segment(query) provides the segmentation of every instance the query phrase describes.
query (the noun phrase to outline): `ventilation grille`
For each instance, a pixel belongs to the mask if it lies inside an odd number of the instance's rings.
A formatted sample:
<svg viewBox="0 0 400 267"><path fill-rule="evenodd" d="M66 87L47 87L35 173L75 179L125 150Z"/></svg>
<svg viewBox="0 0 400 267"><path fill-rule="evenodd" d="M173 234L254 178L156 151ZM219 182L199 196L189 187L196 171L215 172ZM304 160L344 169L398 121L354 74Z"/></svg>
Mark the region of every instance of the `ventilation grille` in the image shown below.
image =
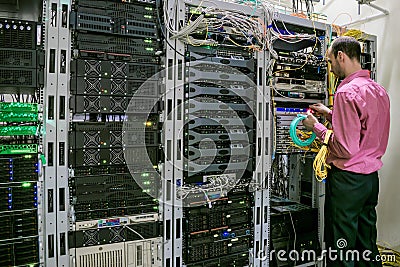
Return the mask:
<svg viewBox="0 0 400 267"><path fill-rule="evenodd" d="M71 254L76 256L72 257L70 266L81 267L146 267L151 266L158 267L162 266L162 259L158 249L161 242L161 238L152 238L150 239L112 244L90 247L83 247L69 250ZM114 236L119 236L116 232Z"/></svg>
<svg viewBox="0 0 400 267"><path fill-rule="evenodd" d="M118 249L107 251L107 248L103 247L101 251L84 255L80 255L77 259L77 267L122 267L126 266L125 264L123 251L123 247L122 247Z"/></svg>

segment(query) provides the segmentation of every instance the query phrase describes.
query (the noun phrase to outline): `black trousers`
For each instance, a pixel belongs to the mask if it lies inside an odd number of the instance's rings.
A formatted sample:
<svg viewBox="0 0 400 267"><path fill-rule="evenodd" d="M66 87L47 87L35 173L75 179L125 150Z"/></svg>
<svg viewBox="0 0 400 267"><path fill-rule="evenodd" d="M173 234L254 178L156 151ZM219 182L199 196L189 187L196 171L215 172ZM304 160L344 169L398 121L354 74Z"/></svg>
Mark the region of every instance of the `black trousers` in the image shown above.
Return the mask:
<svg viewBox="0 0 400 267"><path fill-rule="evenodd" d="M376 243L377 235L376 223L377 217L375 208L377 204L379 188L378 172L376 172L366 175L341 170L333 166L329 173L326 180L325 217L325 233L326 250L332 250L331 255L336 255L337 257L330 257L327 253L327 266L382 266L381 262L376 260L379 253ZM337 250L336 254L333 250ZM354 253L358 253L359 257ZM371 259L370 261L364 259Z"/></svg>

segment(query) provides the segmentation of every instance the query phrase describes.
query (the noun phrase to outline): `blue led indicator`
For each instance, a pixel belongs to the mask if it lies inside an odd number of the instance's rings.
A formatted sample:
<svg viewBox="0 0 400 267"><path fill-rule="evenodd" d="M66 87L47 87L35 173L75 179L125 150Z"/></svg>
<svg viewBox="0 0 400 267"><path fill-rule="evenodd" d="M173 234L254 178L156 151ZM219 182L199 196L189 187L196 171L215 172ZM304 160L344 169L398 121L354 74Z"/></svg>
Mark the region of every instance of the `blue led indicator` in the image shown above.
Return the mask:
<svg viewBox="0 0 400 267"><path fill-rule="evenodd" d="M224 233L223 231L222 237L224 238L228 238L229 236L229 232L225 231Z"/></svg>

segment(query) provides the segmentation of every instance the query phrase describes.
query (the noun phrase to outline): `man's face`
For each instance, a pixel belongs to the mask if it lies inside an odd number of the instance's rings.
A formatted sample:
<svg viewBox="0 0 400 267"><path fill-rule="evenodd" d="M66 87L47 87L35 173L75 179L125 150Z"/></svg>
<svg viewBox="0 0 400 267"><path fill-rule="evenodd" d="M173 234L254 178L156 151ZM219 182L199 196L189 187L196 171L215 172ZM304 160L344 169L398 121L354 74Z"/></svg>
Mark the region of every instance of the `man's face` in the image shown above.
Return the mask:
<svg viewBox="0 0 400 267"><path fill-rule="evenodd" d="M331 50L332 49L328 49L327 54L327 62L331 64L331 69L330 71L340 78L343 79L345 76L344 72L339 62L338 58L340 53L344 53L341 51L340 50L337 58L335 58L335 57Z"/></svg>

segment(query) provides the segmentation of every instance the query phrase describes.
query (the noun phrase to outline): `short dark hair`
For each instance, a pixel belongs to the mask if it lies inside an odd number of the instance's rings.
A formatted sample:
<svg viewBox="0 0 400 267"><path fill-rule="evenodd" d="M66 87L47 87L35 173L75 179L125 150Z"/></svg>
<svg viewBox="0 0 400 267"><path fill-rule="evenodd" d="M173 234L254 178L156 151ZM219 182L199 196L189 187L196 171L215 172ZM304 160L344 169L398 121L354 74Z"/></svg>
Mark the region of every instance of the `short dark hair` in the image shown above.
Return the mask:
<svg viewBox="0 0 400 267"><path fill-rule="evenodd" d="M361 48L360 44L355 38L347 36L342 36L337 38L336 38L333 42L331 46L331 53L333 53L334 57L337 58L338 52L338 51L342 51L343 52L351 59L355 59L359 62L360 62L361 52Z"/></svg>

